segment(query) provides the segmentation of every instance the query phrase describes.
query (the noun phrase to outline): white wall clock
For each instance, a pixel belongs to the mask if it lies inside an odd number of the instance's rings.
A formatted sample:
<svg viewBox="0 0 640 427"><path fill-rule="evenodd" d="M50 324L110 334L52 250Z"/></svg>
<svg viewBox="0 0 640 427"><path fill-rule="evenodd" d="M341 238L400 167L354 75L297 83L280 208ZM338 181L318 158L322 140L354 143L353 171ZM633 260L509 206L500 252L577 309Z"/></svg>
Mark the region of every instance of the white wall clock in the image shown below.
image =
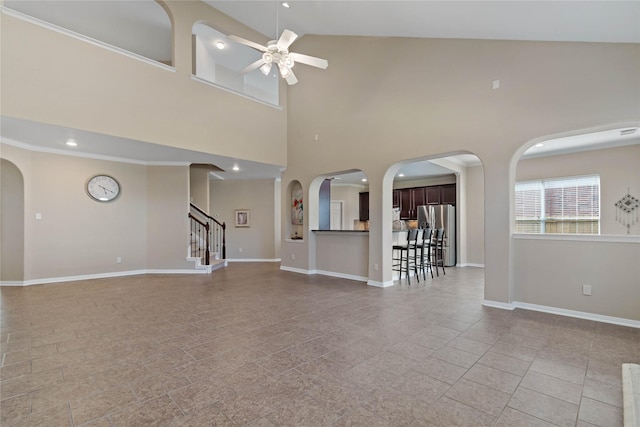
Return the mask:
<svg viewBox="0 0 640 427"><path fill-rule="evenodd" d="M87 181L86 188L87 194L93 199L100 202L107 202L116 199L120 193L120 186L117 180L110 176L101 174L92 177Z"/></svg>

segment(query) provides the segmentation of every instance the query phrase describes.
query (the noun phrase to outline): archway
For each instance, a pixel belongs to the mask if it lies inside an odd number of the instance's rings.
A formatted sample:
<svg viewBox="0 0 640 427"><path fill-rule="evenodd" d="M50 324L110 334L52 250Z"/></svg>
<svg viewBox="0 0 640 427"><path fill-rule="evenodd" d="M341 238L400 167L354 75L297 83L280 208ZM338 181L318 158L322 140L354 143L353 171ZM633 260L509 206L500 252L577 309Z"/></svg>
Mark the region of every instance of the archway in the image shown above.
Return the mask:
<svg viewBox="0 0 640 427"><path fill-rule="evenodd" d="M449 262L449 266L470 267L484 267L484 168L479 158L475 154L458 152L419 158L409 159L392 165L385 174L382 193L384 201L382 220L383 243L382 252L383 256L382 263L384 267L382 286L389 286L393 285L391 270L391 247L393 231L394 209L396 215L400 214L398 219L408 227L418 226L416 210L409 212L401 207L403 203L412 203L413 209L420 204L429 205L449 204L455 206L455 239L450 246L456 252ZM428 197L427 191L431 191L432 199Z"/></svg>
<svg viewBox="0 0 640 427"><path fill-rule="evenodd" d="M640 226L633 217L622 217L616 204L628 194L640 199L640 175L636 166L640 161L640 135L637 123L626 123L537 138L523 145L511 162L513 180L510 184L513 189L511 216L513 251L513 285L512 306L613 323L628 324L639 321L638 310L637 278L640 273L637 258L640 251ZM532 221L534 226L524 226L515 224L527 220ZM625 219L631 219L628 228Z"/></svg>
<svg viewBox="0 0 640 427"><path fill-rule="evenodd" d="M5 159L0 159L0 267L0 283L5 284L21 284L24 279L24 182L23 177L16 165Z"/></svg>

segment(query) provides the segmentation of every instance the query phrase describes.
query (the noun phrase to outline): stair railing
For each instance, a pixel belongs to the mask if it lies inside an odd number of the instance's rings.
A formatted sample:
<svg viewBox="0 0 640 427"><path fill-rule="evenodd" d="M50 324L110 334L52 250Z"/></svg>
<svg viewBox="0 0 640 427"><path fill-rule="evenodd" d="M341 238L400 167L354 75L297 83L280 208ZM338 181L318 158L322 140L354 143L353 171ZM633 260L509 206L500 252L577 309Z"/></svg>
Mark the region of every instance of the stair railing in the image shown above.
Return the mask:
<svg viewBox="0 0 640 427"><path fill-rule="evenodd" d="M203 265L210 265L210 228L209 224L202 221L190 213L189 212L189 217L191 220L190 226L191 242L191 256L203 259Z"/></svg>
<svg viewBox="0 0 640 427"><path fill-rule="evenodd" d="M204 258L206 265L210 265L210 252L218 253L222 259L226 259L226 224L217 220L192 203L191 202L190 207L189 217L191 221L190 229L192 237L192 242L195 238L195 244L192 248L192 255L197 257Z"/></svg>

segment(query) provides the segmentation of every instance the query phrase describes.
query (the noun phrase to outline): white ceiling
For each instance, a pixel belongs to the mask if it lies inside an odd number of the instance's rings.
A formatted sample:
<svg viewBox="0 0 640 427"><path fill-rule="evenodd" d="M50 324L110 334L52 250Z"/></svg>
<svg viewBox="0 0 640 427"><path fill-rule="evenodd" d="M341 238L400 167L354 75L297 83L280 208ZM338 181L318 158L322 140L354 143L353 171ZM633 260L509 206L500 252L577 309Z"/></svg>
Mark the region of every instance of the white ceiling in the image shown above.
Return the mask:
<svg viewBox="0 0 640 427"><path fill-rule="evenodd" d="M281 6L279 1L227 1L205 0L210 5L273 39L286 27L299 34L358 35L393 37L420 37L640 43L640 1L326 1L290 1L291 7L287 9ZM280 176L280 168L276 165L267 165L102 135L6 117L1 117L0 130L3 139L34 149L150 164L174 162L187 163L211 163L228 172L218 173L218 177L226 179L248 179ZM30 1L4 0L5 6L69 29L158 60L167 60L167 51L158 50L157 45L170 46L170 42L158 43L159 39L170 36L169 22L155 0L117 1ZM532 156L579 150L589 144L588 149L600 148L604 145L640 143L638 134L621 139L618 131L590 136L572 137L530 149L526 154ZM405 179L432 174L442 175L442 169L428 162L415 162L404 167ZM467 164L479 163L476 156L464 155L452 160ZM70 137L78 141L78 147L70 148L64 144ZM349 174L354 182L360 182L361 175ZM241 170L231 173L231 167L237 164Z"/></svg>
<svg viewBox="0 0 640 427"><path fill-rule="evenodd" d="M609 42L640 43L640 2L636 1L443 1L369 1L365 0L347 1L288 1L290 8L280 7L281 1L232 1L204 0L209 4L226 14L273 39L277 38L276 26L279 32L286 28L300 34L381 36L386 37L452 38L558 41Z"/></svg>

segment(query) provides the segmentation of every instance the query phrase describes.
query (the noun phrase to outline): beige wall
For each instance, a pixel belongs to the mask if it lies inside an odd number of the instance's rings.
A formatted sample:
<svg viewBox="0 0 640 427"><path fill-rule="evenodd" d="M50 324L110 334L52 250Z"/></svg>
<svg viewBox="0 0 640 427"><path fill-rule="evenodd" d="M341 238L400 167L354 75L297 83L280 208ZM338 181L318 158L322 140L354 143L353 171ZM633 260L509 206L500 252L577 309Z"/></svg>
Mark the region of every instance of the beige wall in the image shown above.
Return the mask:
<svg viewBox="0 0 640 427"><path fill-rule="evenodd" d="M189 168L190 201L205 212L208 213L210 204L209 183L209 175L210 167L203 165L191 165Z"/></svg>
<svg viewBox="0 0 640 427"><path fill-rule="evenodd" d="M146 169L147 193L146 205L138 208L146 210L146 230L147 268L160 270L185 269L193 270L195 264L186 261L189 243L189 168L185 166L148 166Z"/></svg>
<svg viewBox="0 0 640 427"><path fill-rule="evenodd" d="M148 166L30 151L2 143L2 158L14 163L24 177L24 272L22 280L25 284L91 275L120 274L150 270L172 271L193 268L193 263L186 262L188 238L189 169L185 166ZM121 195L109 203L98 203L87 195L85 186L88 179L97 174L109 174L121 184ZM2 258L6 256L6 241L3 233ZM41 219L36 219L37 213L41 214Z"/></svg>
<svg viewBox="0 0 640 427"><path fill-rule="evenodd" d="M301 83L288 92L288 166L282 181L299 180L307 191L315 177L338 170L361 169L369 178L370 200L369 278L383 284L391 280L391 193L397 163L412 159L426 159L464 152L476 154L482 160L484 176L484 234L491 237L484 250L486 300L510 303L514 297L511 228L512 191L515 174L514 158L522 146L539 137L615 127L622 123L637 122L640 112L637 96L640 91L640 45L628 44L563 43L507 41L306 36L297 42L298 48L312 55L329 58L330 66L327 70L301 69L298 76ZM312 211L318 207L312 190L307 207ZM283 251L296 251L296 246L284 242ZM391 54L382 62L378 61L381 50ZM492 90L492 80L501 81L500 89ZM311 143L314 133L319 135L318 143ZM372 268L377 262L382 267L378 272ZM312 268L313 257L309 256L308 268ZM291 262L283 256L285 268Z"/></svg>
<svg viewBox="0 0 640 427"><path fill-rule="evenodd" d="M271 261L279 258L279 248L274 233L274 222L276 205L274 196L275 186L280 186L280 182L269 179L262 180L210 180L210 197L211 203L210 214L219 221L226 223L227 249L227 258L231 260L266 260ZM235 227L235 209L250 209L250 227Z"/></svg>
<svg viewBox="0 0 640 427"><path fill-rule="evenodd" d="M30 281L40 279L95 274L99 273L137 270L146 268L146 175L144 166L29 151L2 144L2 156L15 164L24 176L25 196L24 222L25 226L25 258L24 281ZM87 180L97 174L108 174L117 179L122 188L121 195L110 203L100 203L87 196L85 187ZM41 214L41 220L36 220L36 213ZM117 257L122 259L121 263L116 262Z"/></svg>
<svg viewBox="0 0 640 427"><path fill-rule="evenodd" d="M316 247L317 261L316 270L331 275L348 278L356 280L366 281L368 277L368 271L367 267L369 255L368 252L368 233L364 232L354 232L337 234L329 232L316 232L315 241ZM340 256L335 256L335 254L340 254Z"/></svg>
<svg viewBox="0 0 640 427"><path fill-rule="evenodd" d="M600 174L601 194L601 226L600 235L614 235L627 234L627 229L616 220L616 209L614 204L629 192L640 198L640 145L629 146L547 157L522 160L518 163L516 174L516 180L527 180L596 174ZM636 223L630 227L630 234L640 235L640 223Z"/></svg>
<svg viewBox="0 0 640 427"><path fill-rule="evenodd" d="M235 34L260 42L266 42L265 38L201 2L165 1L174 25L174 68L136 59L36 25L5 14L0 15L2 61L1 66L2 114L13 117L209 153L279 165L286 165L286 115L283 109L269 106L192 79L191 74L191 31L194 23L201 22L227 34ZM246 125L249 117L252 125Z"/></svg>
<svg viewBox="0 0 640 427"><path fill-rule="evenodd" d="M0 157L0 282L22 282L24 275L24 183L22 175L14 164Z"/></svg>
<svg viewBox="0 0 640 427"><path fill-rule="evenodd" d="M543 239L531 240L524 238L516 238L514 242L514 270L516 281L515 300L519 302L625 319L640 321L640 286L638 280L640 276L640 239L618 242L612 242L605 239L595 240L581 240ZM592 285L592 295L586 296L582 294L582 284Z"/></svg>
<svg viewBox="0 0 640 427"><path fill-rule="evenodd" d="M466 193L466 234L467 246L465 263L472 265L480 266L484 265L485 238L484 229L484 175L482 166L476 166L467 168Z"/></svg>

